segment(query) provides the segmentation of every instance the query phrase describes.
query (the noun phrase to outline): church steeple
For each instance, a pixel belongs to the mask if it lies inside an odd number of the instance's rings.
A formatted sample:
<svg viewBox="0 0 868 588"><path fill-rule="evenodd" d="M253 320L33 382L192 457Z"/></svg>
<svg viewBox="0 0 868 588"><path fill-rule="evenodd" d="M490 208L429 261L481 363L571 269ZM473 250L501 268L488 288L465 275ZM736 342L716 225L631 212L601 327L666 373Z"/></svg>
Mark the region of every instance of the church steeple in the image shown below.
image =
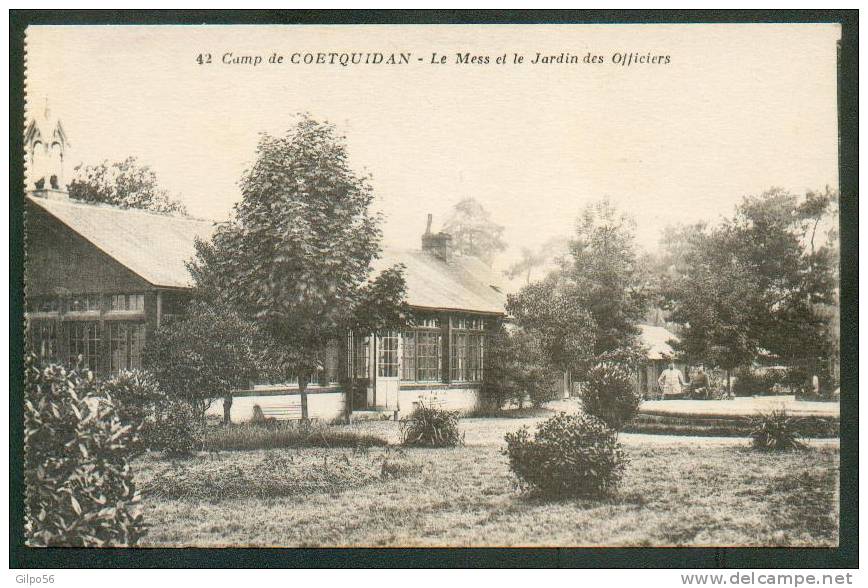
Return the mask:
<svg viewBox="0 0 868 588"><path fill-rule="evenodd" d="M68 197L64 166L69 146L69 142L60 120L52 115L46 97L44 109L29 121L25 133L25 146L27 154L26 190L36 196L64 199Z"/></svg>

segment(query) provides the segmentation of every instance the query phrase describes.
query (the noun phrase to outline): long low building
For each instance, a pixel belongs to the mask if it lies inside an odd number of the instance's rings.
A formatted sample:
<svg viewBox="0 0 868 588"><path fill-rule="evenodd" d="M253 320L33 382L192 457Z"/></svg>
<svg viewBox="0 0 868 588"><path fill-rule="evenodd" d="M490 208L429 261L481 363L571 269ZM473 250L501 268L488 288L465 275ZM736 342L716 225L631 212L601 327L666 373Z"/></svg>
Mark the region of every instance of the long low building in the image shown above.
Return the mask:
<svg viewBox="0 0 868 588"><path fill-rule="evenodd" d="M208 239L215 228L214 222L70 200L62 189L32 190L26 198L26 312L30 345L44 360L69 364L80 361L99 376L142 367L142 345L153 332L173 316L182 313L193 284L185 263L194 256L194 238ZM475 407L484 376L486 333L497 326L504 315L504 299L496 275L476 257L452 255L448 234L430 232L430 219L419 250L387 249L377 263L377 270L400 262L406 267L407 299L420 319L415 327L402 332L348 334L346 341L335 342L322 360L317 380L309 386L309 416L324 419L343 418L350 402L353 410L407 411L420 399L437 397L438 403L461 410ZM236 393L232 411L235 421L250 418L256 404L267 413L295 415L301 400L296 382L258 383ZM216 402L212 410L222 413L222 404ZM351 391L349 381L357 383Z"/></svg>

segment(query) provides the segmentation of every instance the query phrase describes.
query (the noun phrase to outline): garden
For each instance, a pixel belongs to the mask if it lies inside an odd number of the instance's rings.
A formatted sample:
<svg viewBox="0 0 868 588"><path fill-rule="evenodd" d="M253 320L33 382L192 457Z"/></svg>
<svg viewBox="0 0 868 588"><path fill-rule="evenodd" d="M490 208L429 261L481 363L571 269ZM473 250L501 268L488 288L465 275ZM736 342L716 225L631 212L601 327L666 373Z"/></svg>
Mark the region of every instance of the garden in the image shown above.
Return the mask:
<svg viewBox="0 0 868 588"><path fill-rule="evenodd" d="M806 235L832 208L835 195L809 193L804 200L774 190L740 205L734 217L718 228L682 227L666 233L667 254L657 261L639 256L628 217L606 200L589 205L580 216L561 268L505 297L505 320L486 332L479 410L466 416L423 403L399 421L375 420L338 425L309 420L306 387L322 368L329 343L352 334L410 329L414 321L400 264L371 276L381 236L370 183L347 168L345 147L332 126L304 117L287 137L262 136L254 165L241 180L242 200L208 243L198 241L190 269L195 294L183 313L147 334L141 369L99 379L81 366L44 363L29 353L25 373L25 533L31 546L747 546L834 546L838 543L839 417L832 402L729 400L642 402L633 378L647 357L637 326L650 308L666 308L670 319L682 326L676 353L720 369L746 369L767 353L805 367L795 386L822 365L833 366L837 350L833 252L829 247L806 250ZM224 400L228 418L232 394L258 379L298 382L299 421L215 422L206 417L209 406ZM560 386L571 377L580 385L580 398L558 401ZM794 283L783 305L775 288L778 283ZM757 242L774 242L780 252L757 251ZM836 369L828 369L824 388L833 388ZM283 185L320 188L285 191Z"/></svg>

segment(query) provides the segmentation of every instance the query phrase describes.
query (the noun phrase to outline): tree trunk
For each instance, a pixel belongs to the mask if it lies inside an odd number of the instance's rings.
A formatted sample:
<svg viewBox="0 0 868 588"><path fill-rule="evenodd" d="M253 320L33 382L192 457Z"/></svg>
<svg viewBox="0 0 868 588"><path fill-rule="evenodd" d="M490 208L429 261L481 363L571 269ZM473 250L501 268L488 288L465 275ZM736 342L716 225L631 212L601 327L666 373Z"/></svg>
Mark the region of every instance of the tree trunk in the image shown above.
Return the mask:
<svg viewBox="0 0 868 588"><path fill-rule="evenodd" d="M223 403L223 408L224 412L223 419L223 424L227 425L231 424L231 408L233 401L232 395L229 395L224 398Z"/></svg>
<svg viewBox="0 0 868 588"><path fill-rule="evenodd" d="M727 394L728 396L732 394L731 377L731 373L729 369L726 370L727 390Z"/></svg>
<svg viewBox="0 0 868 588"><path fill-rule="evenodd" d="M306 375L299 375L299 388L301 400L301 418L303 422L307 422L309 420L308 411L308 399L306 390L309 380L309 375L305 374Z"/></svg>

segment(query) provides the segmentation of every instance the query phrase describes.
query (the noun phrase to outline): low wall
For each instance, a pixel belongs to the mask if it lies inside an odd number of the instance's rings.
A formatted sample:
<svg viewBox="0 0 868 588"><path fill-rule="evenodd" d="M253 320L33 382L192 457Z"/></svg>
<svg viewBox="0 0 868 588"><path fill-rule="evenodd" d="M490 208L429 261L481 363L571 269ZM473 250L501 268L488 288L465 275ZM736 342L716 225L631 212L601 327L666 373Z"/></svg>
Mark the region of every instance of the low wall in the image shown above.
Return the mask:
<svg viewBox="0 0 868 588"><path fill-rule="evenodd" d="M275 407L284 408L301 405L301 396L297 391L278 394L234 396L231 411L231 418L233 422L245 422L252 420L254 404L263 407ZM343 390L323 392L316 391L308 393L308 414L309 418L327 422L344 417L345 402ZM212 404L206 414L223 417L223 401L219 399Z"/></svg>
<svg viewBox="0 0 868 588"><path fill-rule="evenodd" d="M433 388L421 386L401 387L399 394L399 406L402 415L409 415L417 402L436 403L439 408L456 411L467 412L474 410L479 402L479 387L446 386ZM283 389L270 391L245 391L234 396L231 411L232 422L246 422L252 419L254 406L277 408L301 407L301 394L296 390ZM342 388L331 388L324 390L314 388L308 390L308 417L325 421L339 420L345 418L345 396ZM223 419L223 402L218 398L206 413Z"/></svg>
<svg viewBox="0 0 868 588"><path fill-rule="evenodd" d="M456 411L467 412L474 410L477 406L479 401L479 388L466 388L450 387L435 389L426 388L418 389L410 389L402 388L399 393L399 405L402 414L409 414L413 410L415 403L422 402L430 403L435 401L439 408Z"/></svg>

